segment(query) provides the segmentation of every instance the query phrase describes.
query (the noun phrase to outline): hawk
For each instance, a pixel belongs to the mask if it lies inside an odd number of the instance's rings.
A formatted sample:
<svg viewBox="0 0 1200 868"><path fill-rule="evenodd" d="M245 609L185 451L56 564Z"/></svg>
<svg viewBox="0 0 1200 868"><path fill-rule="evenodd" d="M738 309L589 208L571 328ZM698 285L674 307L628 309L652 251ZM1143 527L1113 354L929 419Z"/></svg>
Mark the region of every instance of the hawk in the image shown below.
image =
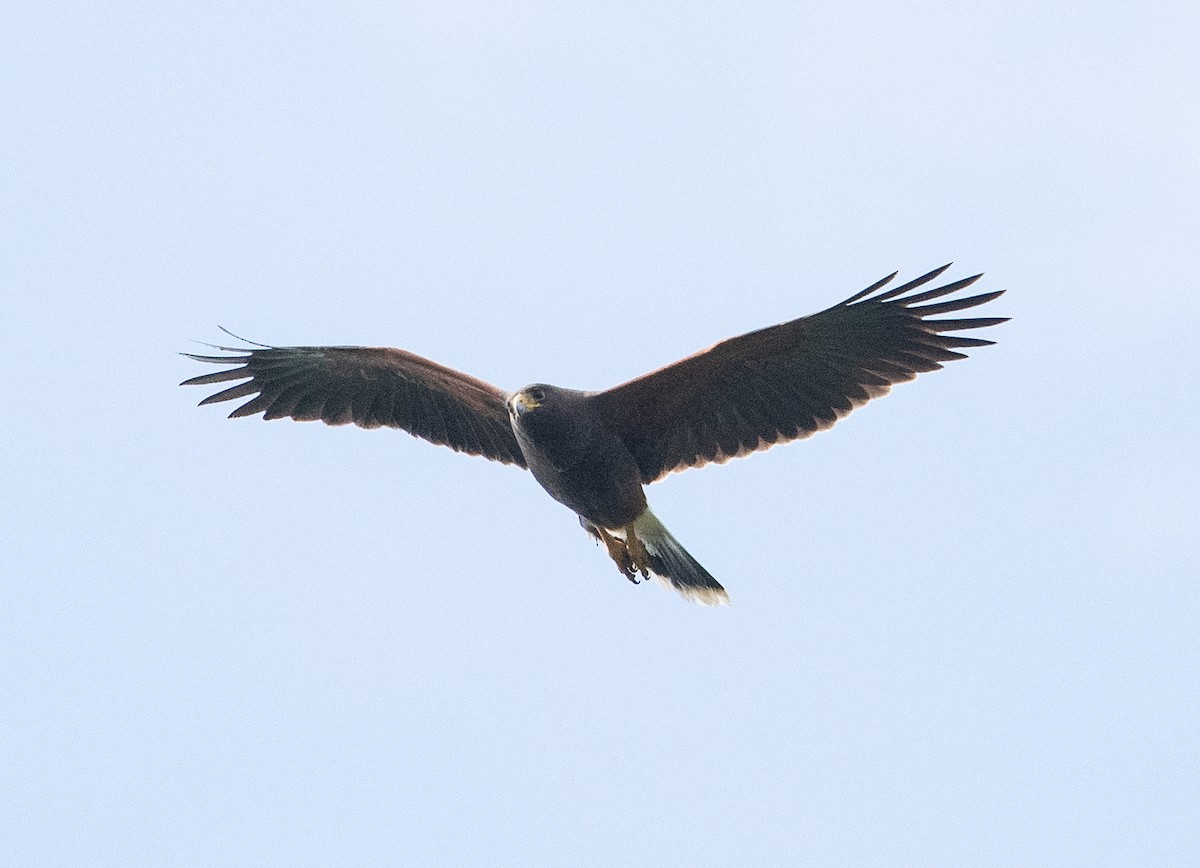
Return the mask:
<svg viewBox="0 0 1200 868"><path fill-rule="evenodd" d="M251 397L228 415L356 425L363 428L392 427L452 449L528 469L550 496L575 512L583 528L601 543L627 580L654 577L692 601L719 606L730 601L724 587L692 557L650 510L643 487L674 471L721 462L826 430L865 402L889 393L891 386L966 356L956 350L993 344L990 340L946 334L1001 324L1005 317L930 318L986 304L1004 291L943 299L975 283L980 274L920 292L913 291L942 275L948 265L886 291L895 273L825 311L721 341L709 348L605 391L583 391L537 383L512 393L402 349L358 346L278 347L246 341L253 349L213 347L227 355L183 354L197 361L232 367L186 380L180 385L205 385L245 380L201 400L200 405Z"/></svg>

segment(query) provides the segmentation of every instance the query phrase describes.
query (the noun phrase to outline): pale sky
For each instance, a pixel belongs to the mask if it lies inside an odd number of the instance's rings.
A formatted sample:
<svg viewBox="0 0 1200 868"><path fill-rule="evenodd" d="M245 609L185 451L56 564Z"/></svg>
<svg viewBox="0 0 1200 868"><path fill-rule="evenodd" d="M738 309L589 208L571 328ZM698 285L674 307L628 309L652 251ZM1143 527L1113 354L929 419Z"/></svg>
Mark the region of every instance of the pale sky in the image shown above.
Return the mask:
<svg viewBox="0 0 1200 868"><path fill-rule="evenodd" d="M11 865L632 865L1192 865L1200 862L1200 596L1195 323L1200 316L1200 15L1193 4L499 3L17 3L0 10L0 278L6 354L0 434L0 839ZM510 389L535 381L602 389L738 333L823 309L896 269L911 278L953 259L949 279L984 271L979 290L1009 290L982 315L1012 315L971 358L902 386L817 438L670 478L647 490L654 512L731 593L729 609L694 607L653 584L633 586L530 475L390 432L226 417L178 381L208 370L177 355L232 330L264 343L402 346Z"/></svg>

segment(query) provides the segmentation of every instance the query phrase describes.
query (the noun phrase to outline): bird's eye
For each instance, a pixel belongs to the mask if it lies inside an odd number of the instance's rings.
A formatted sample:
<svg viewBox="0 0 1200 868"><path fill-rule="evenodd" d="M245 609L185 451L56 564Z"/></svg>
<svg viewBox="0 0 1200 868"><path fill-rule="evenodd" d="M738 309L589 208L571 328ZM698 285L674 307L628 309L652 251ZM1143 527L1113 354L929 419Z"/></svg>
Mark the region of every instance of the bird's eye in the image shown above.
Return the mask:
<svg viewBox="0 0 1200 868"><path fill-rule="evenodd" d="M543 389L539 388L534 388L529 391L530 398L539 403L545 399L545 393Z"/></svg>

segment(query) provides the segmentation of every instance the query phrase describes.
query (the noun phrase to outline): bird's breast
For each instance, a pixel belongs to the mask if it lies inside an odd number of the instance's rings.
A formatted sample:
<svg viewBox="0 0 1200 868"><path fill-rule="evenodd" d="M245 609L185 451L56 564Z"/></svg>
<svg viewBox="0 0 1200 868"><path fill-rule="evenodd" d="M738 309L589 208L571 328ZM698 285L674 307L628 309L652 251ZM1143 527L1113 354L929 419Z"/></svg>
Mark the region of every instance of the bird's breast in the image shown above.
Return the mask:
<svg viewBox="0 0 1200 868"><path fill-rule="evenodd" d="M632 455L616 436L605 431L581 441L578 437L566 441L553 439L547 441L528 431L525 426L514 426L518 441L530 470L541 486L554 498L593 523L608 528L622 527L637 518L646 507L639 470Z"/></svg>

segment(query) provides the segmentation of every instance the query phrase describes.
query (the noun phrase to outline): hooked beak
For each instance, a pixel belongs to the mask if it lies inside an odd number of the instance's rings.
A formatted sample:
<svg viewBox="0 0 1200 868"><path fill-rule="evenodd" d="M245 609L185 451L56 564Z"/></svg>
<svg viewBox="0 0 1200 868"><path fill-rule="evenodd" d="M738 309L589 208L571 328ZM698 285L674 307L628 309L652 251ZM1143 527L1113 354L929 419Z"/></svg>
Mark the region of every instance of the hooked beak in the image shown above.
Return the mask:
<svg viewBox="0 0 1200 868"><path fill-rule="evenodd" d="M521 416L527 412L536 408L541 405L526 393L520 393L511 398L511 405L516 415Z"/></svg>

